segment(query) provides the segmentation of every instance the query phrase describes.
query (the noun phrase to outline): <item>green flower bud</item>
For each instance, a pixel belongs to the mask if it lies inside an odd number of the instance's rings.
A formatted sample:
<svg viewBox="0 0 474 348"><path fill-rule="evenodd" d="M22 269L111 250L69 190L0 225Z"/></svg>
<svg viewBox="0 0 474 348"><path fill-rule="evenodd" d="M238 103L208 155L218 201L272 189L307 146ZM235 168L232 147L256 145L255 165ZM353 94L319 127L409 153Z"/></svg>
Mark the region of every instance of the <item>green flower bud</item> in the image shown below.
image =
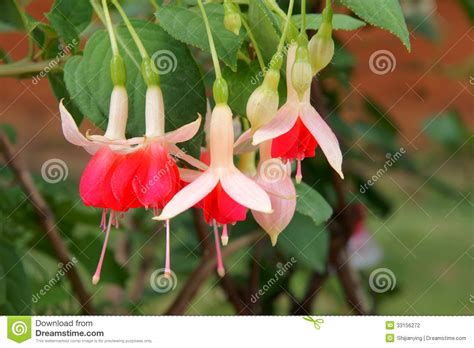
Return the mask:
<svg viewBox="0 0 474 348"><path fill-rule="evenodd" d="M160 77L154 64L150 57L143 59L141 66L141 72L147 86L159 86L160 82Z"/></svg>
<svg viewBox="0 0 474 348"><path fill-rule="evenodd" d="M241 19L239 11L231 1L225 1L224 4L224 24L226 29L232 32L236 35L239 35L240 30L241 26Z"/></svg>
<svg viewBox="0 0 474 348"><path fill-rule="evenodd" d="M293 65L291 75L292 83L294 88L298 94L299 98L302 99L305 93L310 87L312 79L312 70L311 65L309 59L309 54L307 44L307 38L305 33L301 33L298 39L298 48L297 46L295 61Z"/></svg>
<svg viewBox="0 0 474 348"><path fill-rule="evenodd" d="M332 38L332 11L330 8L326 8L323 12L323 21L317 33L311 39L308 46L313 75L317 74L320 71L328 65L331 61L333 57L334 53L334 42Z"/></svg>
<svg viewBox="0 0 474 348"><path fill-rule="evenodd" d="M219 78L215 80L213 87L213 93L216 104L227 104L229 92L228 91L228 86L226 81L222 78Z"/></svg>
<svg viewBox="0 0 474 348"><path fill-rule="evenodd" d="M120 55L114 55L111 60L110 66L111 76L112 81L114 86L124 86L126 82L126 70L125 65L123 59Z"/></svg>
<svg viewBox="0 0 474 348"><path fill-rule="evenodd" d="M279 100L278 90L277 90L280 77L279 71L272 69L267 72L265 76L264 82L252 93L247 103L246 112L252 127L254 133L257 129L266 124L271 120L278 110Z"/></svg>

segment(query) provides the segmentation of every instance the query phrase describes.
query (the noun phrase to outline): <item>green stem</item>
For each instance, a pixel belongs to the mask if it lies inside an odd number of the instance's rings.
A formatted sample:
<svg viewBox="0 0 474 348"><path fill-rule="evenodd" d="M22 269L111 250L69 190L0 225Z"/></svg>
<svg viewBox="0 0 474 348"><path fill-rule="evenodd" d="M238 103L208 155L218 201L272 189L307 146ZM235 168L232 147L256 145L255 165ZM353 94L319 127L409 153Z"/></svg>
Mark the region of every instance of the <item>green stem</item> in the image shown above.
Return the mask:
<svg viewBox="0 0 474 348"><path fill-rule="evenodd" d="M244 61L248 64L250 64L251 63L251 59L246 56L246 55L239 50L237 53L238 60L239 59Z"/></svg>
<svg viewBox="0 0 474 348"><path fill-rule="evenodd" d="M113 54L114 56L118 56L119 52L117 43L112 23L109 11L107 6L107 2L106 0L102 0L102 4L105 16L107 30L109 35L110 40Z"/></svg>
<svg viewBox="0 0 474 348"><path fill-rule="evenodd" d="M208 19L205 9L203 5L202 0L198 0L198 4L200 8L203 18L205 25L209 43L212 58L216 76L217 80L218 79L222 78L222 75L220 66L213 38Z"/></svg>
<svg viewBox="0 0 474 348"><path fill-rule="evenodd" d="M288 30L291 19L294 4L294 0L290 0L289 6L288 8L288 12L286 15L286 19L283 31L277 50L277 54L280 54L283 48L284 44L285 43Z"/></svg>
<svg viewBox="0 0 474 348"><path fill-rule="evenodd" d="M134 28L123 9L117 0L112 0L112 2L117 9L119 13L124 21L135 43L136 44L142 58L143 59L147 59L149 56L143 44Z"/></svg>
<svg viewBox="0 0 474 348"><path fill-rule="evenodd" d="M39 73L47 70L45 69L50 68L49 72L54 71L59 71L63 69L62 63L68 59L68 57L64 57L63 59L59 60L56 58L40 62L31 62L30 60L20 61L14 63L8 64L0 64L0 77L19 77L22 75Z"/></svg>
<svg viewBox="0 0 474 348"><path fill-rule="evenodd" d="M301 32L305 32L306 30L306 0L302 0L301 3L301 14L302 18L301 25Z"/></svg>
<svg viewBox="0 0 474 348"><path fill-rule="evenodd" d="M261 70L264 71L265 69L265 64L262 55L255 38L252 32L250 27L245 18L241 15L241 20L243 25L246 30L250 40L251 41L255 51Z"/></svg>
<svg viewBox="0 0 474 348"><path fill-rule="evenodd" d="M265 0L265 3L269 9L276 13L284 20L286 20L286 15L284 11L276 4L274 0Z"/></svg>
<svg viewBox="0 0 474 348"><path fill-rule="evenodd" d="M102 23L105 24L106 22L103 11L100 5L97 1L98 0L90 0L90 3L92 7Z"/></svg>
<svg viewBox="0 0 474 348"><path fill-rule="evenodd" d="M326 8L331 8L332 4L331 5L331 0L326 0Z"/></svg>

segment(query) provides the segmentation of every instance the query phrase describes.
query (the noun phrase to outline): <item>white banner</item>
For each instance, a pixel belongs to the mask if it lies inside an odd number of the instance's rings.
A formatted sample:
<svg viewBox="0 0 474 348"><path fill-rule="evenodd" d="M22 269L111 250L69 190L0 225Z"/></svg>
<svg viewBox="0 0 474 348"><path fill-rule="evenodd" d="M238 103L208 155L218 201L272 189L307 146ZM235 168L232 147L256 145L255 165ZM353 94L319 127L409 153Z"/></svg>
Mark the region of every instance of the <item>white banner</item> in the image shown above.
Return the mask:
<svg viewBox="0 0 474 348"><path fill-rule="evenodd" d="M2 316L0 320L0 347L18 347L18 342L23 347L41 346L46 347L80 346L96 347L128 345L154 347L217 347L221 348L272 347L315 347L319 344L323 344L327 347L421 347L474 347L473 335L474 317L423 316L314 316L310 317L288 316L132 316Z"/></svg>

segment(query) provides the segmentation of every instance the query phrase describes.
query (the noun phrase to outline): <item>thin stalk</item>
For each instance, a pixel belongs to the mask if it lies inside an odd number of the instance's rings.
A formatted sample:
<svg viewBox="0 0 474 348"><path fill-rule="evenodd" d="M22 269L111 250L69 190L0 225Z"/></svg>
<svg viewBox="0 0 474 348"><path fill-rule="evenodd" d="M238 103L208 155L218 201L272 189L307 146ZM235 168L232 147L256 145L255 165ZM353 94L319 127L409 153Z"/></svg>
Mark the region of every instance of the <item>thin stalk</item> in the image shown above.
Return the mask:
<svg viewBox="0 0 474 348"><path fill-rule="evenodd" d="M278 54L282 51L284 44L285 43L288 30L291 19L294 4L294 0L290 0L289 6L288 8L288 12L286 15L286 19L283 31L277 50L277 54Z"/></svg>
<svg viewBox="0 0 474 348"><path fill-rule="evenodd" d="M222 75L220 66L212 34L209 23L208 18L203 5L202 0L198 0L198 4L200 8L202 14L206 29L207 34L213 62L216 78L218 79L222 78Z"/></svg>
<svg viewBox="0 0 474 348"><path fill-rule="evenodd" d="M284 11L273 1L275 0L265 0L265 3L269 9L276 13L284 20L286 20L286 15Z"/></svg>
<svg viewBox="0 0 474 348"><path fill-rule="evenodd" d="M149 56L145 48L136 31L127 16L123 9L117 0L112 0L112 2L117 9L119 13L124 21L135 43L136 44L142 58L143 59L145 59L149 57Z"/></svg>
<svg viewBox="0 0 474 348"><path fill-rule="evenodd" d="M260 67L262 71L265 71L265 64L262 55L255 38L250 27L245 18L241 15L241 20L244 27L254 48Z"/></svg>
<svg viewBox="0 0 474 348"><path fill-rule="evenodd" d="M98 2L96 1L98 0L90 0L90 3L96 14L99 18L99 19L104 25L106 22L102 8Z"/></svg>
<svg viewBox="0 0 474 348"><path fill-rule="evenodd" d="M105 16L106 22L107 31L108 31L112 49L113 55L119 55L119 52L117 43L109 11L107 6L107 2L106 0L102 0L102 4Z"/></svg>
<svg viewBox="0 0 474 348"><path fill-rule="evenodd" d="M301 3L301 14L302 18L301 25L301 32L305 32L306 28L306 0L302 0Z"/></svg>

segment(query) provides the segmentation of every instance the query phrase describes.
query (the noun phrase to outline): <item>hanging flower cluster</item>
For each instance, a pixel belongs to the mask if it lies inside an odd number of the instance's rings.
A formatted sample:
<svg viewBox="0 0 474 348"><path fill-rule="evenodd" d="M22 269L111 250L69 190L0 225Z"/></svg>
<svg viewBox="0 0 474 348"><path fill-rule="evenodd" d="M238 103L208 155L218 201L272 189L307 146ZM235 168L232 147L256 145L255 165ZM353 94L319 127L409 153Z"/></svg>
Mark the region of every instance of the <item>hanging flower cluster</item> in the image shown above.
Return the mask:
<svg viewBox="0 0 474 348"><path fill-rule="evenodd" d="M163 221L166 228L165 276L170 274L170 219L192 207L202 209L205 221L213 228L217 260L217 271L220 276L225 275L219 240L219 228L222 228L221 241L225 246L229 239L228 226L246 220L248 209L259 225L269 234L272 244L276 244L278 236L292 220L296 206L296 192L291 176L291 162L297 161L296 182L301 181L301 160L314 156L318 144L335 171L342 177L342 156L336 136L310 103L310 87L313 74L317 73L328 59L327 49L321 48L327 41L327 29L323 38L324 43L309 43L303 28L296 43L290 44L287 51L287 102L278 109L278 87L285 43L294 1L291 1L281 41L263 81L250 97L247 106L247 116L252 126L234 143L233 114L228 104L228 86L222 76L212 36L202 2L198 1L206 26L216 75L213 90L215 106L208 114L207 144L200 161L184 153L175 145L192 139L200 129L201 118L174 131L165 133L165 110L159 75L152 67L152 61L118 2L114 3L131 33L142 57L142 75L147 85L145 115L146 132L143 137L125 139L128 114L128 102L125 66L118 49L106 2L102 1L112 48L111 75L114 86L111 95L107 128L104 135L82 135L70 114L61 102L60 111L64 136L71 143L82 147L92 155L80 181L80 195L85 205L103 210L101 228L106 233L99 262L93 278L93 284L98 283L112 224L118 227L120 218L130 209L139 208L152 209L155 220ZM231 1L225 1L225 26L238 35L241 21L240 13ZM260 152L258 165L255 169L255 150ZM236 154L242 154L237 167L233 160ZM186 168L180 168L178 159L187 162ZM273 170L279 173L269 179L269 172Z"/></svg>

